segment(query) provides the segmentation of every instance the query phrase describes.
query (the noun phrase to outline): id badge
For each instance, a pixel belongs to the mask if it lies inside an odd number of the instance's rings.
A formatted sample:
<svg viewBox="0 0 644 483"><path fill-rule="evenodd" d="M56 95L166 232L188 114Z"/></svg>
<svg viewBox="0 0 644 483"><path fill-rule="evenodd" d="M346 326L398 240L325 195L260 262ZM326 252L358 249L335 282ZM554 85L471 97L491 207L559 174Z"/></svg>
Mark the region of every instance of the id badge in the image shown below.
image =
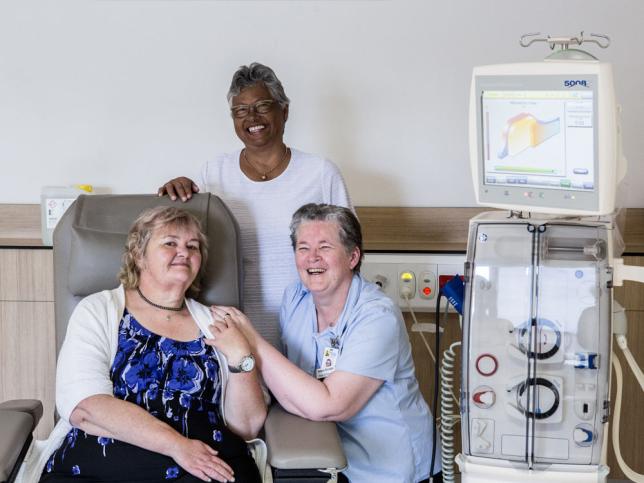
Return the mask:
<svg viewBox="0 0 644 483"><path fill-rule="evenodd" d="M327 377L335 371L336 362L339 354L339 349L332 347L326 347L323 352L323 357L321 363L321 367L316 370L316 377L319 379L323 379Z"/></svg>

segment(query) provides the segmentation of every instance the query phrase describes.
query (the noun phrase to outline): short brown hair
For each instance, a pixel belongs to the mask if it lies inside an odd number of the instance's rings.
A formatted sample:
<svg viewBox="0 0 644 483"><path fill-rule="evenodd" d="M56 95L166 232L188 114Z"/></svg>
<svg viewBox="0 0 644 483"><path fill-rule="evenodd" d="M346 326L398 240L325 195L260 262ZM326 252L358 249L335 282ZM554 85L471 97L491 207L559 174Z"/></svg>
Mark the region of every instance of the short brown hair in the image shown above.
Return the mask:
<svg viewBox="0 0 644 483"><path fill-rule="evenodd" d="M201 257L201 265L197 276L187 291L187 296L194 297L200 292L200 282L205 272L208 253L208 244L198 219L186 210L164 206L160 206L143 211L134 222L128 234L124 253L122 259L122 265L118 275L120 281L126 289L131 289L139 286L140 268L137 262L142 259L145 254L148 244L154 232L161 228L169 226L186 229L194 229L197 233Z"/></svg>

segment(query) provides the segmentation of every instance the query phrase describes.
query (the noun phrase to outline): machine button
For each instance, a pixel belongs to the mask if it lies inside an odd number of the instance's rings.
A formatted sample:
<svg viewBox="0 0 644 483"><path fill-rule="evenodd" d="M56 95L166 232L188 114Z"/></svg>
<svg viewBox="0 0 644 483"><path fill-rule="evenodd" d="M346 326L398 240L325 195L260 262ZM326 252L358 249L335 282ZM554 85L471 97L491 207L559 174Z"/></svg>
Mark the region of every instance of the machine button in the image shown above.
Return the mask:
<svg viewBox="0 0 644 483"><path fill-rule="evenodd" d="M432 299L435 297L436 277L434 273L430 271L425 271L420 274L418 291L419 289L419 296L423 299Z"/></svg>
<svg viewBox="0 0 644 483"><path fill-rule="evenodd" d="M483 409L487 409L493 406L495 402L496 398L495 393L491 387L487 386L478 386L473 393L472 397L474 404L478 407Z"/></svg>
<svg viewBox="0 0 644 483"><path fill-rule="evenodd" d="M575 427L573 434L573 439L576 445L582 447L586 447L591 446L594 440L594 435L593 430L591 426L587 424L580 424Z"/></svg>
<svg viewBox="0 0 644 483"><path fill-rule="evenodd" d="M414 272L408 271L404 271L399 274L398 285L398 290L401 298L406 299L413 299L416 291L416 276Z"/></svg>
<svg viewBox="0 0 644 483"><path fill-rule="evenodd" d="M498 367L498 362L496 358L491 354L480 354L476 360L476 368L479 373L484 376L491 376L497 371Z"/></svg>
<svg viewBox="0 0 644 483"><path fill-rule="evenodd" d="M593 400L585 399L577 399L574 403L574 410L578 417L584 420L589 420L594 417L595 407L595 403Z"/></svg>

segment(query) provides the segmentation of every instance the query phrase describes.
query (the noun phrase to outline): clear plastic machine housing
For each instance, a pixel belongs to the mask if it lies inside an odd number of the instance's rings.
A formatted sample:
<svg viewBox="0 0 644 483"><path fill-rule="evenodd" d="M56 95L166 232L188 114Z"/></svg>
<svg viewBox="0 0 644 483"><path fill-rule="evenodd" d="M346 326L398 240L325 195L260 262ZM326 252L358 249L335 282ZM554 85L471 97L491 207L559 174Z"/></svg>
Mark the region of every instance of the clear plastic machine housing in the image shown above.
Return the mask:
<svg viewBox="0 0 644 483"><path fill-rule="evenodd" d="M519 466L533 469L552 464L596 465L600 463L603 423L608 419L611 297L608 253L610 230L600 223L576 223L521 220L478 221L471 220L463 334L464 365L463 370L462 411L463 452L468 455L516 462Z"/></svg>

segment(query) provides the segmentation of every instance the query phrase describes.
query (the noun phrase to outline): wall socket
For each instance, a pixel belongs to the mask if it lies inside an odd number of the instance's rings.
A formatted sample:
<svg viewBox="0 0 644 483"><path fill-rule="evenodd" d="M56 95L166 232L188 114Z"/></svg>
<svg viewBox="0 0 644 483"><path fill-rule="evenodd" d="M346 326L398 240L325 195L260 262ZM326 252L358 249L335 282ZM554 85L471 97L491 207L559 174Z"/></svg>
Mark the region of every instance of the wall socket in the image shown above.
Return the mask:
<svg viewBox="0 0 644 483"><path fill-rule="evenodd" d="M384 253L365 253L361 269L362 275L368 280L378 284L385 293L400 306L402 311L409 311L408 305L404 297L408 295L412 310L420 312L435 311L440 281L457 274L462 276L464 271L465 254ZM445 301L440 304L444 307Z"/></svg>

